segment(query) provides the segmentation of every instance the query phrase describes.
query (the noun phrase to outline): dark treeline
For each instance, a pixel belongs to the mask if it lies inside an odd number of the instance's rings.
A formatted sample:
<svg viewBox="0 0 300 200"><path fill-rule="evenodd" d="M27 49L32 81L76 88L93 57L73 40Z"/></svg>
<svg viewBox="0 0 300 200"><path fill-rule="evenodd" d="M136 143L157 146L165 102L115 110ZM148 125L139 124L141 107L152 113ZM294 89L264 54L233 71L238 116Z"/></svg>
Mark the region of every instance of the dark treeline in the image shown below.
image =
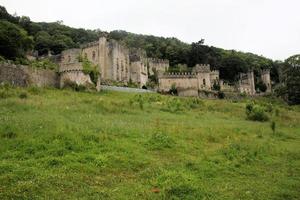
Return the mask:
<svg viewBox="0 0 300 200"><path fill-rule="evenodd" d="M282 69L291 69L290 58L284 62L278 61L273 61L270 59L250 53L246 53L233 50L226 50L204 44L204 39L190 44L185 43L175 38L167 38L148 35L135 34L124 31L113 31L109 33L104 31L96 30L77 29L65 25L60 21L51 23L39 22L32 22L29 17L23 16L14 16L8 13L4 7L0 6L0 55L8 59L15 59L20 57L24 57L25 53L32 50L37 51L39 55L44 55L48 53L57 54L66 49L79 47L79 45L85 43L97 40L100 36L104 35L109 38L114 39L130 47L144 49L149 57L165 59L170 60L171 70L189 70L197 64L210 64L213 69L220 70L220 77L229 83L236 81L238 73L253 70L257 77L259 77L260 70L270 68L273 83L276 84L280 82L280 72L288 72ZM178 66L186 65L188 68L182 69ZM296 73L290 73L291 76Z"/></svg>

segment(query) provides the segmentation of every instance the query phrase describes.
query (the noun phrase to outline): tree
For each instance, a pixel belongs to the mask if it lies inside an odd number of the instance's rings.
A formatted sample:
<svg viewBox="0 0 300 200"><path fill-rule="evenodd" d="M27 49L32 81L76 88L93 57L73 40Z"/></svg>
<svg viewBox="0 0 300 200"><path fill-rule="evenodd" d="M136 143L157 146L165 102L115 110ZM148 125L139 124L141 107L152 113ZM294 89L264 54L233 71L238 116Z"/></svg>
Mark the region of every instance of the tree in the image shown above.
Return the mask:
<svg viewBox="0 0 300 200"><path fill-rule="evenodd" d="M39 55L43 55L48 53L48 51L50 51L52 43L52 39L50 35L46 32L44 31L40 31L36 34L35 39L35 49L38 51Z"/></svg>
<svg viewBox="0 0 300 200"><path fill-rule="evenodd" d="M1 20L0 21L0 54L9 59L14 59L18 57L23 57L28 50L32 49L33 45L33 41L32 37L28 36L26 31L23 29L14 24L7 21Z"/></svg>
<svg viewBox="0 0 300 200"><path fill-rule="evenodd" d="M285 62L288 63L288 67L284 70L285 75L286 89L287 89L288 101L291 104L300 104L300 53L299 55L295 55L288 58Z"/></svg>

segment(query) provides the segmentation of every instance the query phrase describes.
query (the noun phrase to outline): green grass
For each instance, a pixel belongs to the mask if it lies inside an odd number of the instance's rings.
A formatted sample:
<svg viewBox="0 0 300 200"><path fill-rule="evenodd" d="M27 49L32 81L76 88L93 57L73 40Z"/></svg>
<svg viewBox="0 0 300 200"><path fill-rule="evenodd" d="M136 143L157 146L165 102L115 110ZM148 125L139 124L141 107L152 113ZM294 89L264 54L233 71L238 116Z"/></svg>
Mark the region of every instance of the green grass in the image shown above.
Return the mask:
<svg viewBox="0 0 300 200"><path fill-rule="evenodd" d="M205 199L270 199L279 200L300 199L300 107L289 107L275 100L272 101L275 112L268 113L271 119L276 122L276 130L274 134L269 122L258 122L246 120L245 107L248 99L232 102L225 100L202 100L190 98L180 98L150 94L136 94L112 92L89 93L64 90L28 88L28 89L1 87L0 92L0 199ZM262 98L254 100L259 104L266 104L272 100Z"/></svg>

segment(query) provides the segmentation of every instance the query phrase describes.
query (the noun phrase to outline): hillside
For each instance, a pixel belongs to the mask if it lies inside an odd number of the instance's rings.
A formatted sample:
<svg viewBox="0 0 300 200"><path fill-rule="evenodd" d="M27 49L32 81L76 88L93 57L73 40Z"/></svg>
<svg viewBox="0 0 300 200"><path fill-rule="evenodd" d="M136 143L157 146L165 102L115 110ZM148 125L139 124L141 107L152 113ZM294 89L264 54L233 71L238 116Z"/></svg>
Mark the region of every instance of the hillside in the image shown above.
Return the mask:
<svg viewBox="0 0 300 200"><path fill-rule="evenodd" d="M108 32L99 30L90 30L73 28L65 25L60 21L50 23L42 22L32 22L28 16L14 16L8 13L4 7L0 6L0 44L0 55L10 59L15 59L20 57L24 57L25 53L32 50L37 51L40 56L45 55L49 52L53 54L58 54L65 49L76 48L81 44L97 40L101 36L105 36L123 43L130 47L139 48L145 50L148 57L166 59L170 60L171 70L176 71L183 70L179 67L184 64L190 68L198 64L210 64L212 68L220 70L220 77L229 82L234 82L239 72L246 72L252 68L257 75L260 69L270 68L273 81L278 82L278 63L262 56L256 55L252 53L246 53L235 50L226 50L219 47L215 47L204 44L204 39L200 38L192 44L188 44L181 41L176 38L168 38L130 33L125 31L114 31Z"/></svg>
<svg viewBox="0 0 300 200"><path fill-rule="evenodd" d="M263 98L255 100L257 104L267 106L270 118L276 122L276 129L273 133L269 123L246 120L245 107L250 100L244 99L231 101L227 100L204 100L147 94L143 95L103 91L99 93L75 92L67 90L28 88L11 88L6 86L0 88L0 199L205 199L299 199L300 175L300 123L300 106L289 107L275 100Z"/></svg>

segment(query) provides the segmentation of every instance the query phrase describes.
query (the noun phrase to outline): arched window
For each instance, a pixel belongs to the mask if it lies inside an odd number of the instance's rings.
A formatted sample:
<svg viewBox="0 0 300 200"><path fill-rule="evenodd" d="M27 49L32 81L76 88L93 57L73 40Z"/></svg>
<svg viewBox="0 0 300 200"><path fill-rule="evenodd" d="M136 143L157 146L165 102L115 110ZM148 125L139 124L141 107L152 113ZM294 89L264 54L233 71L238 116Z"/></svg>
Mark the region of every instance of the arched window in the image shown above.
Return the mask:
<svg viewBox="0 0 300 200"><path fill-rule="evenodd" d="M94 50L92 53L92 59L95 60L96 55Z"/></svg>
<svg viewBox="0 0 300 200"><path fill-rule="evenodd" d="M68 58L68 62L71 62L71 56L69 54Z"/></svg>
<svg viewBox="0 0 300 200"><path fill-rule="evenodd" d="M203 84L205 87L206 83L206 80L204 78L203 80Z"/></svg>

